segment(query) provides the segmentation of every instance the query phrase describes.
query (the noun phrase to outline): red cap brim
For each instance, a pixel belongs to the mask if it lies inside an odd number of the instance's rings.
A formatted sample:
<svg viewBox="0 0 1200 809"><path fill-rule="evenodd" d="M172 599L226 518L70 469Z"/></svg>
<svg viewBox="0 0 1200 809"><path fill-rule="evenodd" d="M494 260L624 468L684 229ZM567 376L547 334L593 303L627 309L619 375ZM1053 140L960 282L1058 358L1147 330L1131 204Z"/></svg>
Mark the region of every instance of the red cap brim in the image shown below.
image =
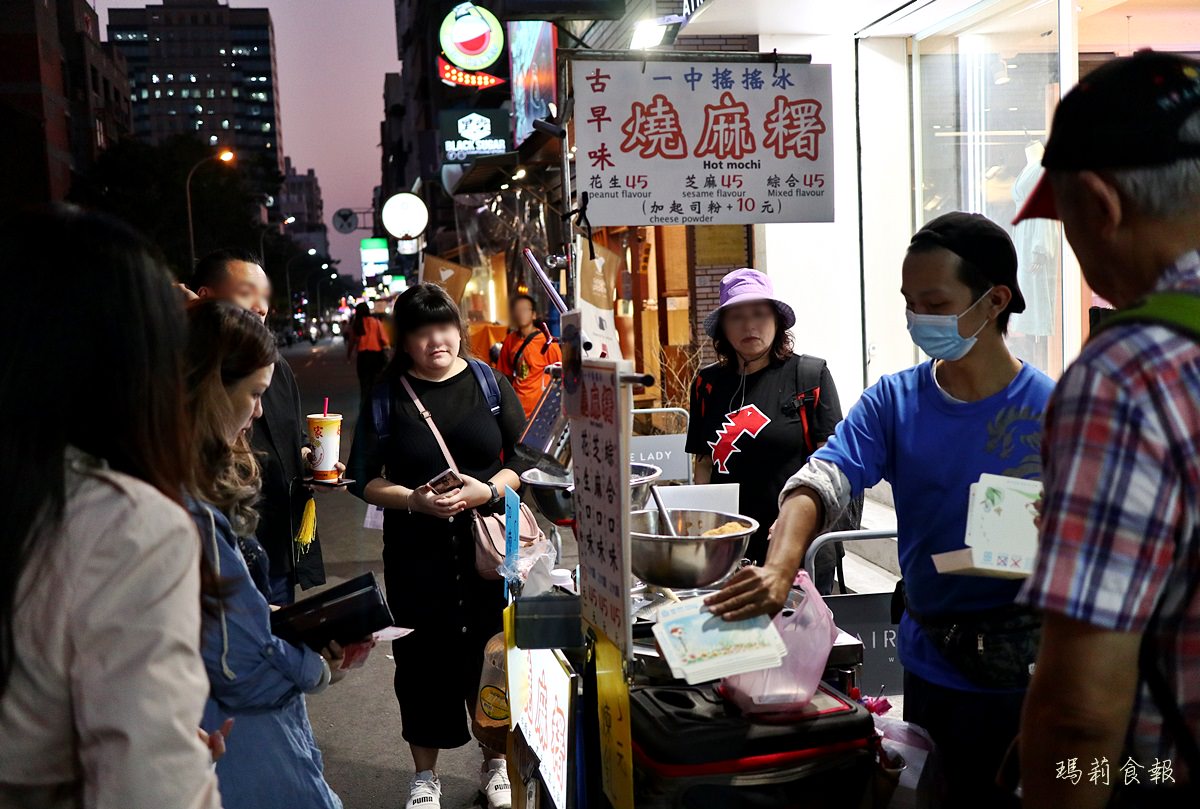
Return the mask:
<svg viewBox="0 0 1200 809"><path fill-rule="evenodd" d="M1011 224L1015 225L1025 220L1038 218L1059 220L1059 216L1048 174L1043 175Z"/></svg>

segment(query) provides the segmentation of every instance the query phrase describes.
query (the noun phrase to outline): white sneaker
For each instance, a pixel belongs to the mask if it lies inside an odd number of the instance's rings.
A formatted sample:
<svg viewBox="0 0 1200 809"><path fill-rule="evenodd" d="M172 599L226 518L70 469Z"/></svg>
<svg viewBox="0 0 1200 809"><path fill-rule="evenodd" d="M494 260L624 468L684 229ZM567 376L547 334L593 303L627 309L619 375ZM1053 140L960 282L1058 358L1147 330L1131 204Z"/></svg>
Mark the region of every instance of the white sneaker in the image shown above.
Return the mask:
<svg viewBox="0 0 1200 809"><path fill-rule="evenodd" d="M436 774L432 771L427 770L416 774L410 788L410 797L406 805L406 809L440 809L440 803L441 791L440 782Z"/></svg>
<svg viewBox="0 0 1200 809"><path fill-rule="evenodd" d="M489 809L511 809L511 786L507 774L507 762L502 759L494 759L487 762L487 769L481 774L481 791L486 798Z"/></svg>

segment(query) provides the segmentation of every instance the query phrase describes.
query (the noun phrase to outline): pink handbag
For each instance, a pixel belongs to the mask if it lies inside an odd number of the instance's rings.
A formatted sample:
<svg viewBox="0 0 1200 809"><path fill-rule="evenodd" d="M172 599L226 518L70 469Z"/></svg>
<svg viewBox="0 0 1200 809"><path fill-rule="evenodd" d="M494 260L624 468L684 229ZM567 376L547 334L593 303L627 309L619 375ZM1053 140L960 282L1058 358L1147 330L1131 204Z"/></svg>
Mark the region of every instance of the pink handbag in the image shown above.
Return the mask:
<svg viewBox="0 0 1200 809"><path fill-rule="evenodd" d="M503 577L499 569L504 565L506 545L506 514L480 514L477 509L473 509L473 533L475 540L476 570L484 580L498 580ZM529 507L521 502L519 509L519 549L530 547L546 538ZM401 377L402 384L435 438L450 468L459 473L458 468L430 413L425 407L406 378Z"/></svg>

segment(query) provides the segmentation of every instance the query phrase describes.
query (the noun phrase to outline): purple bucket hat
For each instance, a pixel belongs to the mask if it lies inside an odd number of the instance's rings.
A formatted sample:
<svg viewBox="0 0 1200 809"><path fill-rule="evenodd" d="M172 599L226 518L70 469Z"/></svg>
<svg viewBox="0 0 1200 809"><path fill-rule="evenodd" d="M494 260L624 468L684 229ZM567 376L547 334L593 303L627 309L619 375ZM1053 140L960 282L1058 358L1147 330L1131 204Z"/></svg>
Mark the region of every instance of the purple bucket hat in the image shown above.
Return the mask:
<svg viewBox="0 0 1200 809"><path fill-rule="evenodd" d="M710 338L714 338L721 311L729 307L744 303L763 301L770 302L783 317L783 325L785 329L792 327L796 321L794 310L788 305L775 297L772 284L768 276L757 270L749 268L742 268L729 273L722 278L720 286L720 305L705 318L703 326Z"/></svg>

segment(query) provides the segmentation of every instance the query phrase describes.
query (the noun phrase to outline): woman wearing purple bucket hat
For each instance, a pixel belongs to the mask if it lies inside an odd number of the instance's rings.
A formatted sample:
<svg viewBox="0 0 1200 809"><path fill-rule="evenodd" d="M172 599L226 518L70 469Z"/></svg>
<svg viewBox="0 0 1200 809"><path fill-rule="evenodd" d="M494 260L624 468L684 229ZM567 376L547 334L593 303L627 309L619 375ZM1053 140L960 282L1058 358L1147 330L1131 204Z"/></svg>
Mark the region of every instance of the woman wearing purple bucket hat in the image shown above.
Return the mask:
<svg viewBox="0 0 1200 809"><path fill-rule="evenodd" d="M761 271L745 268L728 273L720 283L720 306L705 318L704 327L718 355L718 362L701 369L692 386L687 451L695 457L696 483L740 483L740 512L757 520L760 527L750 542L746 555L758 565L765 560L769 530L778 515L778 497L789 475L832 435L842 415L836 387L824 360L794 353L792 337L788 330L797 322L793 309L775 296L770 279ZM819 559L818 584L829 591L836 557L832 550L827 559Z"/></svg>

